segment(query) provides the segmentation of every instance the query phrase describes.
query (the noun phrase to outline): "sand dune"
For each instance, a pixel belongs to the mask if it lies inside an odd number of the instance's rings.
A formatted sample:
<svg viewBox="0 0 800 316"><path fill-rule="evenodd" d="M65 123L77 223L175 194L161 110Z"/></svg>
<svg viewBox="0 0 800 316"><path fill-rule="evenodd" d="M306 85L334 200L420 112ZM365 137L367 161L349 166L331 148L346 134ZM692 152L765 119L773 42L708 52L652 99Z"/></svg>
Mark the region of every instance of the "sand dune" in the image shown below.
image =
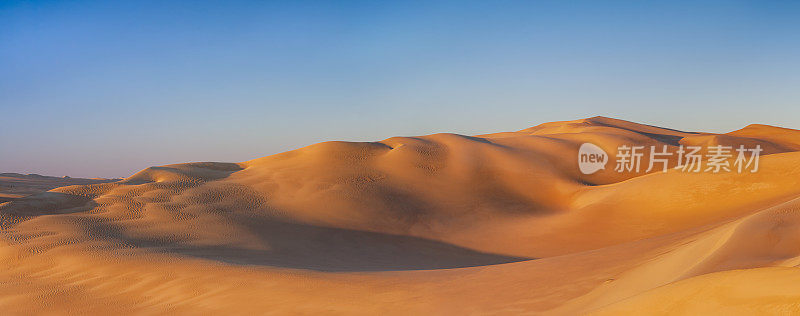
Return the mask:
<svg viewBox="0 0 800 316"><path fill-rule="evenodd" d="M152 167L117 182L67 186L0 204L2 243L0 247L0 307L11 313L204 313L447 314L724 313L798 313L800 261L800 131L755 124L727 134L686 132L601 117L580 120L548 123L518 131L472 136L449 134L391 138L371 143L328 142L240 163L191 163ZM614 172L613 165L590 176L579 172L577 150L586 141L612 154L623 144L676 150L680 146L760 146L763 150L758 172L690 173L675 169L678 158L669 157L668 172Z"/></svg>

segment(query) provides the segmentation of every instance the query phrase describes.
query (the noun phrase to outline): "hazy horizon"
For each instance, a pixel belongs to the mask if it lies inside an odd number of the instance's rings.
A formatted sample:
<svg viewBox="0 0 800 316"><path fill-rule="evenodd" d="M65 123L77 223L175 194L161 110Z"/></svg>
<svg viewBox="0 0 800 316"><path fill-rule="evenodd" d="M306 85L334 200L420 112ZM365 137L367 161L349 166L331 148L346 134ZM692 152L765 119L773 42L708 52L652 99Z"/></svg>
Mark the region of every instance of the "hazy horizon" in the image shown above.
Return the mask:
<svg viewBox="0 0 800 316"><path fill-rule="evenodd" d="M0 105L5 119L0 126L0 171L76 177L125 177L149 166L194 161L244 161L328 140L367 141L444 132L474 134L519 130L545 122L579 119L599 115L689 131L728 132L756 123L800 129L800 70L799 5L780 1L674 2L663 4L635 4L583 2L427 3L378 3L268 2L200 3L189 6L174 2L107 3L91 1L12 1L0 4Z"/></svg>

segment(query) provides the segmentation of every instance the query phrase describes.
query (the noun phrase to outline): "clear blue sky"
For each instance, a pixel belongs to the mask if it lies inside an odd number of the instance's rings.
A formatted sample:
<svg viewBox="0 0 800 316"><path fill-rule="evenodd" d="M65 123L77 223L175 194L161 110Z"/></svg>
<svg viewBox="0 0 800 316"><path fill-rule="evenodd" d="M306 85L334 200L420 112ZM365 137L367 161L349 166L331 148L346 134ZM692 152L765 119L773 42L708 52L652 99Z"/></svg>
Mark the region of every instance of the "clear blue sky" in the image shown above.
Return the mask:
<svg viewBox="0 0 800 316"><path fill-rule="evenodd" d="M1 1L0 16L0 171L88 177L124 177L148 166L193 161L243 161L327 140L363 141L442 132L473 134L521 129L544 122L603 115L679 129L724 132L757 122L800 129L800 5L786 1L661 1L489 1L481 2L287 1L265 2L223 1Z"/></svg>

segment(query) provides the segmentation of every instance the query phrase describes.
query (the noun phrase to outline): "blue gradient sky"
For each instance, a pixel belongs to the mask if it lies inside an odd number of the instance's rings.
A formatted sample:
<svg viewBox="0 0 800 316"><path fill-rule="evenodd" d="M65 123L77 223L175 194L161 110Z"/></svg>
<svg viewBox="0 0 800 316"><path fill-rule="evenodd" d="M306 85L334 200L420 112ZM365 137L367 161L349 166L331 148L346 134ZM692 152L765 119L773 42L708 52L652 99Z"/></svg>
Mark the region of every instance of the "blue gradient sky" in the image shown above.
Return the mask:
<svg viewBox="0 0 800 316"><path fill-rule="evenodd" d="M756 122L800 129L800 5L782 1L666 2L563 1L409 2L391 4L379 1L341 2L136 1L125 4L117 1L2 1L0 9L0 171L88 177L122 177L152 165L197 161L243 161L327 140L378 140L398 135L408 136L444 132L471 134L516 130L545 122L603 115L680 129L725 132Z"/></svg>

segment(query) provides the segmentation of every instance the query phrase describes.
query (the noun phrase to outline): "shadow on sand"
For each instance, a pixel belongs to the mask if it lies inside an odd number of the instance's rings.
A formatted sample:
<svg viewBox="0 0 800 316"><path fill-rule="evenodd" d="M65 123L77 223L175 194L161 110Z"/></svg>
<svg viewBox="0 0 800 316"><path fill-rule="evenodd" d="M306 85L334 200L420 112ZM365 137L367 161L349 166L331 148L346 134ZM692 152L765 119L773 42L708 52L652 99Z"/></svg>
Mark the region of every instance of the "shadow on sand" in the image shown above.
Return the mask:
<svg viewBox="0 0 800 316"><path fill-rule="evenodd" d="M246 222L250 231L258 235L264 244L269 245L269 250L249 249L233 246L196 246L176 241L150 239L127 236L112 223L96 223L91 234L95 237L118 240L130 245L169 254L207 259L238 265L252 265L334 272L420 270L458 268L489 265L531 260L531 258L515 257L485 253L437 241L415 237L308 225L253 218L249 218L240 222Z"/></svg>

